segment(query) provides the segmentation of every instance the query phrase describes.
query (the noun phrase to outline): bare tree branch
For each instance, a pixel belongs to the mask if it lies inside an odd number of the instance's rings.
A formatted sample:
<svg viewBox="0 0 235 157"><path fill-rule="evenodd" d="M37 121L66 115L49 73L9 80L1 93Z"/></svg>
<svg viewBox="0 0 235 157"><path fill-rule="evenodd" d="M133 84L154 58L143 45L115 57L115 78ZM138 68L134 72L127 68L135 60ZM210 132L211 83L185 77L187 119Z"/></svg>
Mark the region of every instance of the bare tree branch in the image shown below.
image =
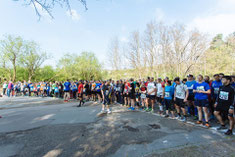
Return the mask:
<svg viewBox="0 0 235 157"><path fill-rule="evenodd" d="M53 20L54 18L54 17L52 13L52 11L54 8L56 4L60 5L60 8L61 7L65 6L70 13L71 14L72 14L71 9L71 0L25 0L25 5L32 5L34 9L36 14L39 18L39 20L41 19L42 15L43 14L39 11L45 11ZM85 7L85 10L88 10L86 0L76 0L79 2ZM18 0L13 0L16 1L20 1Z"/></svg>

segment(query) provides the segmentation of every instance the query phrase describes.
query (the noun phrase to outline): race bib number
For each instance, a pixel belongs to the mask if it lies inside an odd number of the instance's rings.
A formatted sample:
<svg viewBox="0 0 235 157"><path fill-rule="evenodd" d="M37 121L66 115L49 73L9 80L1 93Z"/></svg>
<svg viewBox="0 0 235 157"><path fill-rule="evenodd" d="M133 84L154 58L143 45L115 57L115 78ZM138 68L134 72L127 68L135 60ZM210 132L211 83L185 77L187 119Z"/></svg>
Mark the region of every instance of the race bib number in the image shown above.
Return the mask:
<svg viewBox="0 0 235 157"><path fill-rule="evenodd" d="M190 86L186 88L189 88L187 89L193 90L193 85Z"/></svg>
<svg viewBox="0 0 235 157"><path fill-rule="evenodd" d="M146 94L141 94L141 98L144 99L146 98Z"/></svg>
<svg viewBox="0 0 235 157"><path fill-rule="evenodd" d="M177 94L177 96L181 97L183 94L180 92L175 93Z"/></svg>
<svg viewBox="0 0 235 157"><path fill-rule="evenodd" d="M221 91L219 97L220 99L224 100L228 100L229 93L227 92Z"/></svg>
<svg viewBox="0 0 235 157"><path fill-rule="evenodd" d="M204 86L198 86L197 89L199 91L205 91L204 88Z"/></svg>
<svg viewBox="0 0 235 157"><path fill-rule="evenodd" d="M219 88L214 88L214 94L218 94L219 90Z"/></svg>
<svg viewBox="0 0 235 157"><path fill-rule="evenodd" d="M105 93L107 96L109 94L109 90L106 90Z"/></svg>
<svg viewBox="0 0 235 157"><path fill-rule="evenodd" d="M117 87L117 91L120 91L120 87Z"/></svg>
<svg viewBox="0 0 235 157"><path fill-rule="evenodd" d="M170 92L165 92L165 97L170 97Z"/></svg>

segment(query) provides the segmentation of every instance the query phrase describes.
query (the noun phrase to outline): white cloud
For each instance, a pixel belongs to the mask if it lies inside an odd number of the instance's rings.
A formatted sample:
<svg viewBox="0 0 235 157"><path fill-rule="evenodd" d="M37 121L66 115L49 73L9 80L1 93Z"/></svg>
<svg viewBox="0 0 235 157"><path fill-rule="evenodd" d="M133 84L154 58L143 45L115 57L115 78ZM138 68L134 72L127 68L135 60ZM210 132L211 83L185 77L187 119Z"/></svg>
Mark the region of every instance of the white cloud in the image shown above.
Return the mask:
<svg viewBox="0 0 235 157"><path fill-rule="evenodd" d="M197 28L199 30L203 32L209 33L209 34L214 36L215 35L221 33L225 36L235 31L235 9L234 11L235 1L233 0L217 0L214 6L206 13L202 15L195 17L188 25L189 29Z"/></svg>
<svg viewBox="0 0 235 157"><path fill-rule="evenodd" d="M196 28L203 32L207 32L211 34L212 35L219 34L217 33L222 33L225 35L227 35L235 31L235 21L232 19L235 19L235 13L233 14L222 14L212 15L204 17L198 17L193 20L189 25L190 28Z"/></svg>
<svg viewBox="0 0 235 157"><path fill-rule="evenodd" d="M70 10L72 11L68 11L66 12L67 16L71 17L73 21L74 20L76 21L80 20L81 16L78 14L76 10L72 9Z"/></svg>
<svg viewBox="0 0 235 157"><path fill-rule="evenodd" d="M235 1L233 0L217 0L215 10L222 11L226 11L227 12L231 11L234 12Z"/></svg>

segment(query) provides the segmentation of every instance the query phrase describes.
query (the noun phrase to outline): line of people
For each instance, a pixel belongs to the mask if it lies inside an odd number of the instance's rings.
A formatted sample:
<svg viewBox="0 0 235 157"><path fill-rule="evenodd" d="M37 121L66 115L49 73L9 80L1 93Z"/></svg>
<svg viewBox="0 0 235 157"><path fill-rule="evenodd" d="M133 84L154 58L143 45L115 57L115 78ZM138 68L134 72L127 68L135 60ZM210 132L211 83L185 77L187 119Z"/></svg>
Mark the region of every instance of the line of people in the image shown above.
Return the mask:
<svg viewBox="0 0 235 157"><path fill-rule="evenodd" d="M10 81L3 84L3 95L14 96L21 95L64 98L64 101L67 102L71 99L78 99L79 103L78 107L80 107L87 101L97 101L102 103L102 108L101 113L111 113L110 104L117 103L121 104L131 110L143 110L147 112L156 112L162 115L183 121L186 121L188 116L193 116L197 124L205 125L206 127L210 127L210 120L217 119L221 125L218 130L226 129L225 120L229 120L229 128L225 134L228 135L233 135L232 131L234 126L234 119L235 89L235 76L225 76L221 73L213 76L215 80L211 80L208 76L197 75L197 79L192 75L188 75L187 78L181 79L177 76L172 82L167 76L163 81L160 77L156 80L153 78L142 79L136 80L132 79L128 80L121 80L113 81L115 80L101 81L75 81L71 82L68 80L64 82L47 82L31 83L31 81L18 82L14 84Z"/></svg>

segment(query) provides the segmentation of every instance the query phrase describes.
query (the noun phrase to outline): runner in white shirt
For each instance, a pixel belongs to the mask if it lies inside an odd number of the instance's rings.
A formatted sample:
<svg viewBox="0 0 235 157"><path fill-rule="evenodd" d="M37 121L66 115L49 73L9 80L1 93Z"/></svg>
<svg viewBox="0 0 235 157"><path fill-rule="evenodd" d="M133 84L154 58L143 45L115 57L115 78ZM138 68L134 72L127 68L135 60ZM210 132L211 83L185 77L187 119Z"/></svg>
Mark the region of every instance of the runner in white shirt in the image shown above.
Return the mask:
<svg viewBox="0 0 235 157"><path fill-rule="evenodd" d="M164 83L162 83L162 79L160 78L158 78L157 83L158 81L157 86L157 101L159 105L160 110L160 114L164 113L163 112L163 99L164 101L163 97L164 99L163 95Z"/></svg>
<svg viewBox="0 0 235 157"><path fill-rule="evenodd" d="M189 93L186 85L181 82L180 83L180 78L176 77L178 78L175 78L174 82L176 83L175 88L174 96L174 100L176 104L176 109L178 114L177 118L183 120L181 121L186 121L186 115L185 104L187 101L188 95ZM183 113L183 117L181 119L181 115L180 110L181 109Z"/></svg>
<svg viewBox="0 0 235 157"><path fill-rule="evenodd" d="M156 95L156 91L157 91L155 83L153 82L154 80L153 76L150 80L150 81L147 86L147 102L146 106L147 106L146 110L147 112L149 111L154 112L154 107ZM150 106L149 102L150 103L151 101L152 109L148 106Z"/></svg>

